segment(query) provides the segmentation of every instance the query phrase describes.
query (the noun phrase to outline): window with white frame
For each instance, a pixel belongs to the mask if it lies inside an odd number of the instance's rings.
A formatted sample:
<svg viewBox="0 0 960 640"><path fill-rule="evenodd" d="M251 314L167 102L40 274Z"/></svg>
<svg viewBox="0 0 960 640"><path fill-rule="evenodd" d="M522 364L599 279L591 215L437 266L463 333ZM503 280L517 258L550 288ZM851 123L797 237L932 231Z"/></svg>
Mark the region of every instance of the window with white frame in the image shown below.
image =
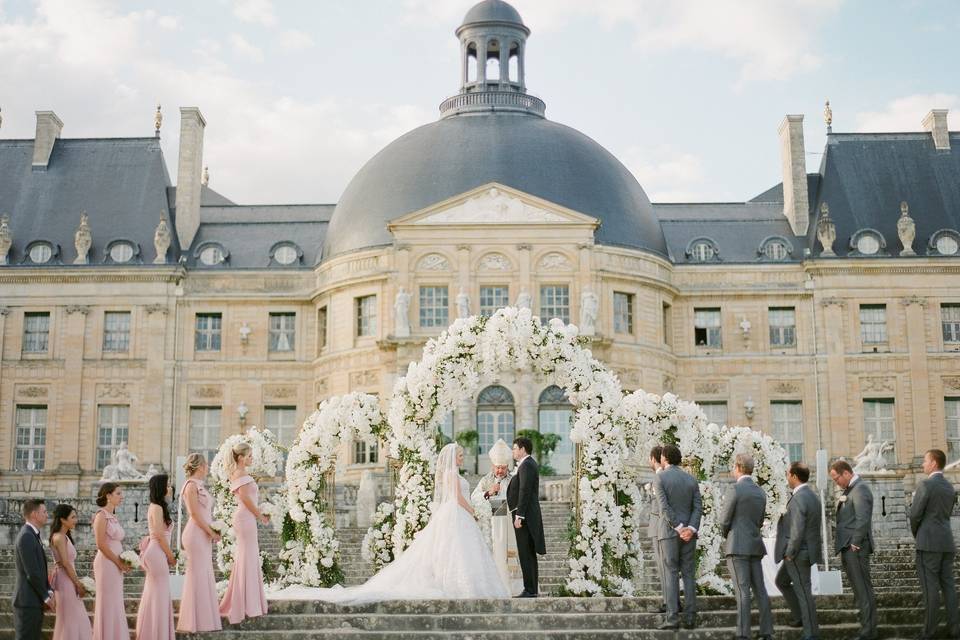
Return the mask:
<svg viewBox="0 0 960 640"><path fill-rule="evenodd" d="M872 435L875 443L879 444L885 441L890 443L890 448L884 451L884 459L890 464L896 464L896 447L895 404L894 399L863 399L864 419L864 437Z"/></svg>
<svg viewBox="0 0 960 640"><path fill-rule="evenodd" d="M97 470L101 470L113 461L114 453L119 447L121 443L128 443L129 433L129 405L99 405L98 410L98 426L96 460Z"/></svg>
<svg viewBox="0 0 960 640"><path fill-rule="evenodd" d="M509 287L505 285L480 286L480 295L479 299L480 309L480 315L489 317L493 315L498 309L509 306Z"/></svg>
<svg viewBox="0 0 960 640"><path fill-rule="evenodd" d="M862 344L866 345L883 344L887 344L886 305L860 305L859 312L860 316L861 336Z"/></svg>
<svg viewBox="0 0 960 640"><path fill-rule="evenodd" d="M634 298L633 294L618 292L614 292L613 300L614 306L614 329L615 333L628 334L633 334L633 314Z"/></svg>
<svg viewBox="0 0 960 640"><path fill-rule="evenodd" d="M377 329L377 300L375 295L369 295L356 298L356 316L357 320L356 331L357 337L375 336Z"/></svg>
<svg viewBox="0 0 960 640"><path fill-rule="evenodd" d="M694 310L694 329L695 345L701 347L707 347L718 348L722 346L721 322L721 310L717 308L702 308Z"/></svg>
<svg viewBox="0 0 960 640"><path fill-rule="evenodd" d="M941 319L943 339L945 344L960 344L960 304L941 304Z"/></svg>
<svg viewBox="0 0 960 640"><path fill-rule="evenodd" d="M191 452L202 453L206 458L208 463L212 461L218 450L220 443L220 438L222 411L221 407L190 407L190 428L189 439Z"/></svg>
<svg viewBox="0 0 960 640"><path fill-rule="evenodd" d="M264 419L266 428L274 434L281 445L288 448L292 445L297 434L298 428L296 421L296 407L286 406L273 406L271 407L265 407Z"/></svg>
<svg viewBox="0 0 960 640"><path fill-rule="evenodd" d="M328 310L327 306L323 306L318 309L317 322L317 332L318 348L321 350L327 347Z"/></svg>
<svg viewBox="0 0 960 640"><path fill-rule="evenodd" d="M509 390L499 385L491 385L481 391L477 399L477 430L479 435L478 454L486 454L498 439L502 438L505 442L512 443L515 432L515 421L514 398Z"/></svg>
<svg viewBox="0 0 960 640"><path fill-rule="evenodd" d="M222 315L219 313L197 313L195 323L195 350L199 352L217 352L221 350L222 327Z"/></svg>
<svg viewBox="0 0 960 640"><path fill-rule="evenodd" d="M700 406L709 422L719 425L726 425L728 415L727 402L723 401L706 401L696 403Z"/></svg>
<svg viewBox="0 0 960 640"><path fill-rule="evenodd" d="M419 323L421 328L447 327L449 323L449 307L448 286L419 286Z"/></svg>
<svg viewBox="0 0 960 640"><path fill-rule="evenodd" d="M947 458L952 461L960 458L960 397L949 397L944 399L946 428L945 430L947 443Z"/></svg>
<svg viewBox="0 0 960 640"><path fill-rule="evenodd" d="M454 412L450 411L445 417L438 427L438 430L442 436L442 440L445 444L453 441L455 433L455 419Z"/></svg>
<svg viewBox="0 0 960 640"><path fill-rule="evenodd" d="M558 318L566 324L570 323L570 302L569 287L566 285L543 285L540 289L540 315L541 321L545 323L554 318Z"/></svg>
<svg viewBox="0 0 960 640"><path fill-rule="evenodd" d="M558 435L560 439L550 459L551 466L560 474L568 474L572 471L574 450L570 435L574 411L562 388L552 385L541 392L538 401L538 426L541 434L552 433Z"/></svg>
<svg viewBox="0 0 960 640"><path fill-rule="evenodd" d="M295 345L296 323L296 313L269 313L269 352L293 352Z"/></svg>
<svg viewBox="0 0 960 640"><path fill-rule="evenodd" d="M47 353L49 346L49 339L50 317L49 312L26 312L24 316L23 345L23 352L28 353Z"/></svg>
<svg viewBox="0 0 960 640"><path fill-rule="evenodd" d="M790 462L803 460L803 428L802 405L801 401L776 401L771 403L772 436L786 449Z"/></svg>
<svg viewBox="0 0 960 640"><path fill-rule="evenodd" d="M45 454L47 415L47 406L19 405L16 408L16 439L14 459L14 471L43 471L45 466Z"/></svg>
<svg viewBox="0 0 960 640"><path fill-rule="evenodd" d="M770 346L777 347L791 347L796 346L796 325L795 308L772 308L768 309L768 318Z"/></svg>
<svg viewBox="0 0 960 640"><path fill-rule="evenodd" d="M130 339L131 317L130 312L105 312L104 317L103 351L121 353L128 352L130 347Z"/></svg>

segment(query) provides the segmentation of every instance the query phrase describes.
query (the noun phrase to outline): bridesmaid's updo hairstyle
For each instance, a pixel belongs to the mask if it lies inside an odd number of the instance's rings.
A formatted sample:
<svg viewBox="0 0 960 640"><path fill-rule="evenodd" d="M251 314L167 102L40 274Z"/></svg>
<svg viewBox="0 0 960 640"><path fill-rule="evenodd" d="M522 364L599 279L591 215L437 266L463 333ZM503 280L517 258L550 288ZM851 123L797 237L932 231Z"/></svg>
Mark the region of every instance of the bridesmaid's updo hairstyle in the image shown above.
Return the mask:
<svg viewBox="0 0 960 640"><path fill-rule="evenodd" d="M119 486L119 483L107 482L101 485L97 493L96 504L100 507L106 507L108 500L108 495L112 494Z"/></svg>
<svg viewBox="0 0 960 640"><path fill-rule="evenodd" d="M241 441L232 447L231 454L231 459L228 464L228 471L231 476L236 469L238 461L248 455L252 451L252 447L247 441Z"/></svg>
<svg viewBox="0 0 960 640"><path fill-rule="evenodd" d="M204 455L195 451L188 456L186 462L183 466L184 471L187 476L188 477L192 476L197 470L206 464L206 459Z"/></svg>
<svg viewBox="0 0 960 640"><path fill-rule="evenodd" d="M63 528L63 520L67 519L76 511L74 507L68 504L60 503L54 509L52 515L52 521L50 531L50 540L52 540L54 534L60 532ZM73 544L74 541L71 532L67 530L66 535Z"/></svg>
<svg viewBox="0 0 960 640"><path fill-rule="evenodd" d="M164 521L166 525L170 525L172 520L170 516L168 503L166 497L169 485L169 478L167 474L158 474L151 477L148 482L150 503L158 505L162 507Z"/></svg>

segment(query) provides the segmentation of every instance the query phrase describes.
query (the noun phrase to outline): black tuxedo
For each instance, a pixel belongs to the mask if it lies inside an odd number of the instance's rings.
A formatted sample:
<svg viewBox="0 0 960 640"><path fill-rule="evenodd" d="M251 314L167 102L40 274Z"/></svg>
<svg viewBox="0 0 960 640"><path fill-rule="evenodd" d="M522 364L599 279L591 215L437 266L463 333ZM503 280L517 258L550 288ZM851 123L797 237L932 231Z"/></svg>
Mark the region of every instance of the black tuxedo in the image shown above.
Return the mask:
<svg viewBox="0 0 960 640"><path fill-rule="evenodd" d="M48 580L47 561L41 538L29 525L25 524L16 539L15 550L16 579L13 602L14 608L14 622L17 640L40 640L42 633L43 609L45 601L52 597L52 591Z"/></svg>
<svg viewBox="0 0 960 640"><path fill-rule="evenodd" d="M519 560L523 575L524 589L526 593L534 595L538 593L538 571L537 554L542 555L546 554L544 533L539 500L539 479L538 466L532 457L527 457L518 466L516 472L509 482L507 490L507 504L512 516L522 518L522 526L518 529L514 529L517 542Z"/></svg>

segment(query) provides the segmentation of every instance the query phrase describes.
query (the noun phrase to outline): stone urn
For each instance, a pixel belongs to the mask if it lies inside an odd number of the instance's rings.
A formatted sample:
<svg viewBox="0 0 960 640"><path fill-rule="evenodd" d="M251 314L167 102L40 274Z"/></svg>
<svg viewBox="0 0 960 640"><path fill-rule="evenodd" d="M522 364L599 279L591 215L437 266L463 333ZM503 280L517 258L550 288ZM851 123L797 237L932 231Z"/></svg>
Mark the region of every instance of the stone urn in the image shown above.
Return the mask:
<svg viewBox="0 0 960 640"><path fill-rule="evenodd" d="M830 217L828 204L824 202L820 208L820 215L817 225L817 237L822 246L821 256L828 257L832 257L836 256L833 248L836 238L836 226Z"/></svg>

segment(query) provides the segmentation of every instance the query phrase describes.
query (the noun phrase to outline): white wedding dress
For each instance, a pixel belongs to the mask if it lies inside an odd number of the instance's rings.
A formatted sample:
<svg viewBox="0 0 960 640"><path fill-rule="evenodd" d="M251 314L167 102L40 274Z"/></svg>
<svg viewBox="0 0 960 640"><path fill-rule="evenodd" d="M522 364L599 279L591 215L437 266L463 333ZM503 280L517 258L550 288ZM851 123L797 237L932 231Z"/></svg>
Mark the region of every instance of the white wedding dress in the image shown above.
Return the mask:
<svg viewBox="0 0 960 640"><path fill-rule="evenodd" d="M458 498L470 496L468 482L460 476L456 463L457 444L449 444L440 452L435 481L435 500L437 506L425 528L418 533L408 548L390 564L384 567L364 584L352 587L314 588L294 586L268 593L268 598L274 600L319 600L347 604L359 604L391 600L422 599L461 599L506 598L510 596L502 580L491 553L475 520L458 502Z"/></svg>

